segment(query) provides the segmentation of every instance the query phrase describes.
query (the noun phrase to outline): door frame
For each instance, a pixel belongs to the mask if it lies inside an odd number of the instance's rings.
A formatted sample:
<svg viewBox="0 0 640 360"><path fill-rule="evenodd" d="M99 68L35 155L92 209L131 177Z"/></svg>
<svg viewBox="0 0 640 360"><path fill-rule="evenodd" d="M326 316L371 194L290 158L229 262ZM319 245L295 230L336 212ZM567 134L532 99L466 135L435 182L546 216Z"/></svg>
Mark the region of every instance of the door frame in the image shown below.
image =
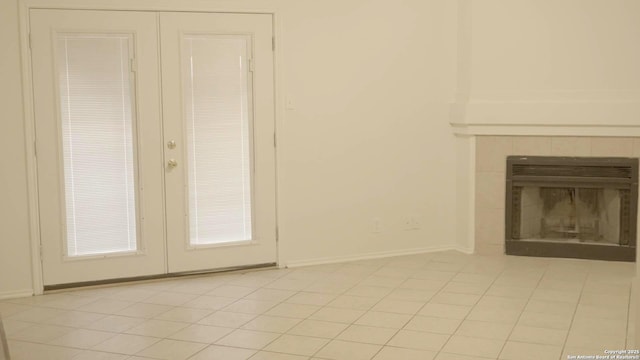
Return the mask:
<svg viewBox="0 0 640 360"><path fill-rule="evenodd" d="M31 57L29 12L34 9L77 10L124 10L128 11L222 13L255 14L264 14L271 15L273 23L273 35L275 48L273 53L274 75L274 147L276 137L280 138L281 130L284 126L285 103L281 85L282 83L283 55L280 41L283 31L278 11L274 9L238 8L220 4L208 4L204 6L191 0L182 1L178 4L169 6L141 0L93 0L89 1L75 0L18 0L18 8L22 80L22 87L25 147L27 174L27 187L29 230L29 239L31 255L32 288L34 296L44 294L43 272L41 252L40 218L36 148L34 101ZM281 152L275 146L275 176L276 256L276 264L280 264L282 251L279 240L279 208L280 200L278 188L279 180L279 163L281 163Z"/></svg>

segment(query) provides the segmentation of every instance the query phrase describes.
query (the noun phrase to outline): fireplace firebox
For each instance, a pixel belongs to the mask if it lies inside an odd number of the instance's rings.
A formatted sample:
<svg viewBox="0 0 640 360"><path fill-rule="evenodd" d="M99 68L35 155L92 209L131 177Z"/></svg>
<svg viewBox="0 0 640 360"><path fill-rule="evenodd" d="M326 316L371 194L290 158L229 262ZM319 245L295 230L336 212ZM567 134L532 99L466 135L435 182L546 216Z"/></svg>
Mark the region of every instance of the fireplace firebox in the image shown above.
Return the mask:
<svg viewBox="0 0 640 360"><path fill-rule="evenodd" d="M507 160L506 199L506 253L510 255L574 258L625 261L636 261L636 231L638 196L638 158L628 158L509 156Z"/></svg>

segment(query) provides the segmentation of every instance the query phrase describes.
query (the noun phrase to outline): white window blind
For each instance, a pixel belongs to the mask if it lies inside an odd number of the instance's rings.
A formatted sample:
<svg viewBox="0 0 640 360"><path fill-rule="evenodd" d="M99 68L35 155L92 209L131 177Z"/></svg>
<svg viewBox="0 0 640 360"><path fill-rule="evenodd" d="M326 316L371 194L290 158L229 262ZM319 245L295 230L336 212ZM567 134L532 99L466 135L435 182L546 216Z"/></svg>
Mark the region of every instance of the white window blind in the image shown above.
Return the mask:
<svg viewBox="0 0 640 360"><path fill-rule="evenodd" d="M134 141L134 129L132 115L132 97L130 73L130 49L133 40L130 36L118 34L59 34L57 40L57 56L64 168L67 256L78 256L133 251L137 249Z"/></svg>
<svg viewBox="0 0 640 360"><path fill-rule="evenodd" d="M252 235L251 214L251 148L248 50L251 46L247 36L186 35L183 40L182 69L183 75L188 165L190 240L191 245L203 245L250 240Z"/></svg>

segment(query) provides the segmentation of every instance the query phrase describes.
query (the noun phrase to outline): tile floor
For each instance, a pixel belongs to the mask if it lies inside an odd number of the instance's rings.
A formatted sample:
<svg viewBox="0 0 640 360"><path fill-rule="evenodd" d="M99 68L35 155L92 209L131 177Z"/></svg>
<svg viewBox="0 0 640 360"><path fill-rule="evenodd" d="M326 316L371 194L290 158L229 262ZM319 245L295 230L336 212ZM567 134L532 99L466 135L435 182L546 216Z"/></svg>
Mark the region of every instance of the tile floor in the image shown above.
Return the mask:
<svg viewBox="0 0 640 360"><path fill-rule="evenodd" d="M635 264L613 262L497 256L466 255L455 252L444 252L290 269L279 269L212 275L70 291L41 296L0 301L13 359L96 359L293 360L314 359L351 360L470 360L493 359L515 360L566 359L568 354L596 355L607 349L623 349L631 346L633 324L628 324L631 280L635 272Z"/></svg>

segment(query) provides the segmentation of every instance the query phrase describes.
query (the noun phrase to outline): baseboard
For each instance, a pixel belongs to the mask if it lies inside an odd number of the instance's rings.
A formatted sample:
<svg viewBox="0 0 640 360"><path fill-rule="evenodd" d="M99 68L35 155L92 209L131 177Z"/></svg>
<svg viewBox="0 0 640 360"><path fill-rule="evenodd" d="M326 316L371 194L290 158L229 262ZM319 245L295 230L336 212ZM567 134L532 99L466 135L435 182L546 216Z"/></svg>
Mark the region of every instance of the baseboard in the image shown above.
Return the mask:
<svg viewBox="0 0 640 360"><path fill-rule="evenodd" d="M32 289L25 289L21 290L13 291L0 292L0 300L17 298L24 297L28 297L33 296L34 293Z"/></svg>
<svg viewBox="0 0 640 360"><path fill-rule="evenodd" d="M474 254L475 251L473 247L463 247L457 246L453 249L456 250L465 254L470 255Z"/></svg>
<svg viewBox="0 0 640 360"><path fill-rule="evenodd" d="M311 259L305 260L289 261L280 267L292 268L307 266L330 264L337 263L355 261L375 259L398 256L411 255L453 250L467 253L466 249L462 250L454 246L443 246L441 247L430 247L388 251L378 252L374 252L356 255L352 255L329 257Z"/></svg>

